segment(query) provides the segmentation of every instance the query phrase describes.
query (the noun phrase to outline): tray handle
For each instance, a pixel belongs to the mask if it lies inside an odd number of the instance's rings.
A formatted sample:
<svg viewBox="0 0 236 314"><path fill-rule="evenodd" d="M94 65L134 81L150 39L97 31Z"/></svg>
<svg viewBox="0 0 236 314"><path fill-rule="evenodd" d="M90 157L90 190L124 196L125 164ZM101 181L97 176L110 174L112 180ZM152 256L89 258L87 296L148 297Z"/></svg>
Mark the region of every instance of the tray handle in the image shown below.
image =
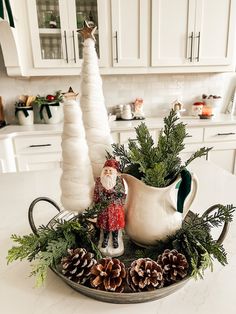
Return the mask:
<svg viewBox="0 0 236 314"><path fill-rule="evenodd" d="M61 211L59 207L54 201L47 197L39 197L32 201L32 202L29 207L28 214L28 218L30 226L34 234L37 235L37 228L36 228L34 220L33 215L34 206L39 202L41 201L45 201L53 205L58 211L59 212Z"/></svg>
<svg viewBox="0 0 236 314"><path fill-rule="evenodd" d="M217 243L222 244L228 232L229 228L229 222L224 222L223 228L220 235L219 236L218 240L217 238ZM215 205L214 205L210 207L203 213L202 218L203 218L218 208L220 207L218 206L222 206L221 204L217 204Z"/></svg>

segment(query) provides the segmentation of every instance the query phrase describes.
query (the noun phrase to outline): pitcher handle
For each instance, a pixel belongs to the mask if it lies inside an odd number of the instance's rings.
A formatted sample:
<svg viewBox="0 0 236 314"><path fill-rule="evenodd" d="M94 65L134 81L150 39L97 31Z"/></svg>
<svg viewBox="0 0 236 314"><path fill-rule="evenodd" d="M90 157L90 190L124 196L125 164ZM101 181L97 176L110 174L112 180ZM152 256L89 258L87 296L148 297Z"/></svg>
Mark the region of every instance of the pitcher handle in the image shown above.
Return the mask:
<svg viewBox="0 0 236 314"><path fill-rule="evenodd" d="M193 202L196 196L198 191L199 183L197 176L193 173L191 173L192 181L192 186L189 199L188 200L184 205L183 212L183 218L185 217Z"/></svg>
<svg viewBox="0 0 236 314"><path fill-rule="evenodd" d="M223 228L220 235L219 234L219 238L215 241L217 241L217 243L222 244L228 232L229 228L229 222L225 221L223 227ZM213 211L221 206L221 204L217 204L215 205L214 205L210 207L203 213L202 218L203 218Z"/></svg>
<svg viewBox="0 0 236 314"><path fill-rule="evenodd" d="M28 218L30 226L34 234L36 235L38 234L37 229L35 225L34 219L33 217L33 213L34 207L37 203L41 201L45 201L53 205L58 211L58 212L62 212L61 211L59 207L54 201L47 197L39 197L32 201L32 202L29 207L28 214Z"/></svg>

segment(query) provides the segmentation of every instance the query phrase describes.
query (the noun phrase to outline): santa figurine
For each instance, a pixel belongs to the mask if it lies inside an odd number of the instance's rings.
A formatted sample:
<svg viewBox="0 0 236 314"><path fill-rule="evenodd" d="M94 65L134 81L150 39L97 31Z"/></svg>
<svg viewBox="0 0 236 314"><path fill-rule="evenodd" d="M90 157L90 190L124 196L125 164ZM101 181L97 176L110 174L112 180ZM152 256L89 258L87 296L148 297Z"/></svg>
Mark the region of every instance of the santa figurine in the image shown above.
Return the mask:
<svg viewBox="0 0 236 314"><path fill-rule="evenodd" d="M123 239L122 230L125 226L125 217L124 206L126 194L125 193L125 188L123 180L118 173L119 169L119 163L114 159L108 159L105 163L101 173L101 176L96 179L93 198L95 203L103 202L105 201L108 205L100 213L97 218L97 225L100 230L100 237L98 247L101 252L104 256L109 256L113 257L122 255L124 252L124 246Z"/></svg>
<svg viewBox="0 0 236 314"><path fill-rule="evenodd" d="M143 104L144 102L142 98L136 98L136 99L133 104L134 108L134 118L137 119L145 119L144 113L143 110Z"/></svg>

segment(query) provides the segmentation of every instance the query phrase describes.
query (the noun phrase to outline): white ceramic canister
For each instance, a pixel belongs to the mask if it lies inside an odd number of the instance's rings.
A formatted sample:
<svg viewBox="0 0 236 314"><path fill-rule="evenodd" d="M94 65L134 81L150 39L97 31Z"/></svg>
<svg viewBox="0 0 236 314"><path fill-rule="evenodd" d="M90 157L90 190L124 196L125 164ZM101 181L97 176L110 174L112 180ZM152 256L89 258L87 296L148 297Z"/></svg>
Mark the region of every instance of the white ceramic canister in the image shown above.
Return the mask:
<svg viewBox="0 0 236 314"><path fill-rule="evenodd" d="M20 125L33 125L34 121L33 107L29 106L25 106L23 107L16 107L15 110L15 114L17 117L18 121Z"/></svg>
<svg viewBox="0 0 236 314"><path fill-rule="evenodd" d="M206 105L211 107L212 109L212 113L214 116L218 116L216 115L220 114L222 106L222 98L220 97L216 98L211 98L205 99L205 101Z"/></svg>
<svg viewBox="0 0 236 314"><path fill-rule="evenodd" d="M58 102L57 103L43 104L41 105L40 112L41 119L43 118L46 124L55 124L60 123L63 119L63 113L62 104Z"/></svg>
<svg viewBox="0 0 236 314"><path fill-rule="evenodd" d="M121 118L125 120L130 120L134 117L133 116L131 109L131 106L129 104L125 104L123 107L123 112L122 110Z"/></svg>

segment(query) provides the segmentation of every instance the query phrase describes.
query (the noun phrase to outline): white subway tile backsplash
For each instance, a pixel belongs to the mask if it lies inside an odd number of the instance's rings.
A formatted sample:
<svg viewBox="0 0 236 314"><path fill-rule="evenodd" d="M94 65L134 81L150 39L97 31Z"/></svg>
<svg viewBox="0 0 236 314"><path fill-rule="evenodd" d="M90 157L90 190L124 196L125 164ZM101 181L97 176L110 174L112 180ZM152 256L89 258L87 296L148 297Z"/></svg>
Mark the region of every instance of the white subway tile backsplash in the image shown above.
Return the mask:
<svg viewBox="0 0 236 314"><path fill-rule="evenodd" d="M122 104L131 102L137 97L142 97L144 100L144 111L147 116L152 116L165 115L171 104L176 98L180 99L188 110L193 102L200 97L204 93L221 95L223 99L222 111L225 108L236 85L236 73L198 73L196 74L163 74L131 75L112 75L102 76L105 101L109 111L118 104ZM6 116L9 123L16 123L14 115L14 104L20 94L45 95L59 90L66 91L70 85L76 92L80 92L80 76L50 77L18 78L7 77L0 50L0 94L4 100Z"/></svg>

